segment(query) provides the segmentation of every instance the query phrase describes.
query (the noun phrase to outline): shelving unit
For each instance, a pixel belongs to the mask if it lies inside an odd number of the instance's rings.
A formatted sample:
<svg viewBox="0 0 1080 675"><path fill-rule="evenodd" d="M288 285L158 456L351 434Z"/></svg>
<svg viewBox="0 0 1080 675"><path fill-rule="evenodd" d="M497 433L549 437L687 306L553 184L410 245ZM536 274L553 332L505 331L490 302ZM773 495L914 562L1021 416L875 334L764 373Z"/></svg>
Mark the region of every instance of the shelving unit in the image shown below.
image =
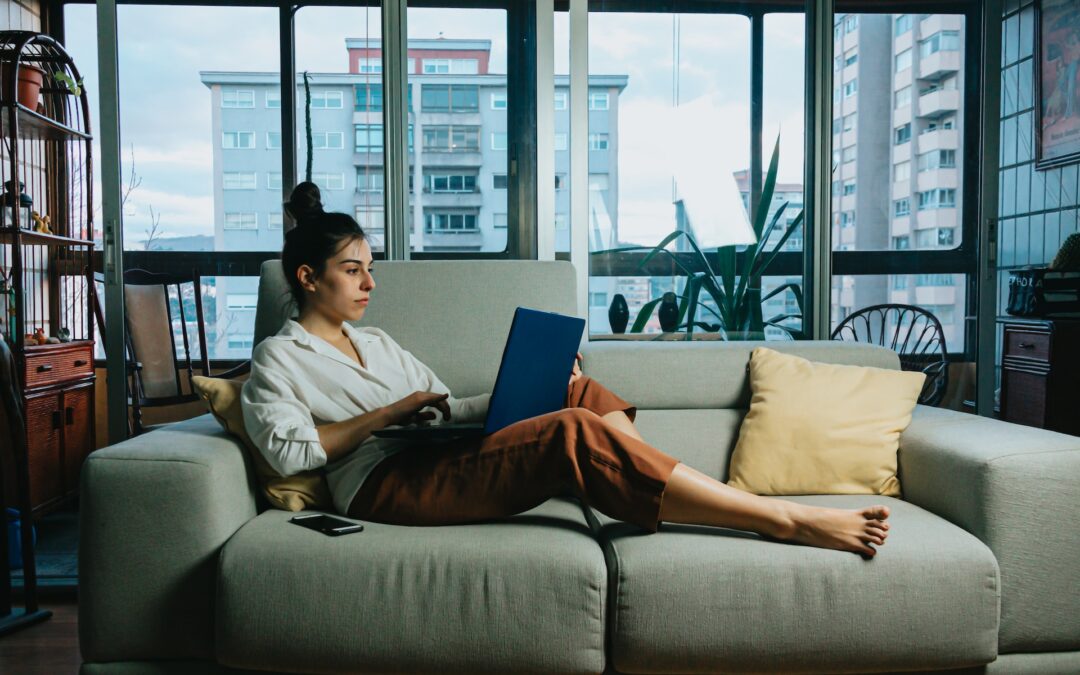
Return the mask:
<svg viewBox="0 0 1080 675"><path fill-rule="evenodd" d="M15 356L26 419L26 439L30 502L35 519L77 496L79 470L94 446L94 329L91 292L93 239L92 158L89 109L85 91L74 91L67 83L80 83L81 77L71 58L57 41L46 35L25 31L0 31L0 224L0 330ZM42 82L36 102L20 89L19 80L39 69ZM30 210L49 218L50 232L36 231L27 217ZM37 344L34 333L55 339L53 343Z"/></svg>

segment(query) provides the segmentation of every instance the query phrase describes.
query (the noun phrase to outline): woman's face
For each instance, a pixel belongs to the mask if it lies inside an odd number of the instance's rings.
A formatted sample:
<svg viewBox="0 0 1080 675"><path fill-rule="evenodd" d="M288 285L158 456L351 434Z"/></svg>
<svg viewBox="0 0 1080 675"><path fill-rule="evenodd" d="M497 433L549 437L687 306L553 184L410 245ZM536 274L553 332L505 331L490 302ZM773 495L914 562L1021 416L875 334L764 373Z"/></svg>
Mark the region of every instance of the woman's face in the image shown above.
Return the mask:
<svg viewBox="0 0 1080 675"><path fill-rule="evenodd" d="M343 246L333 257L327 260L324 272L315 279L309 266L303 265L298 269L298 276L307 293L305 308L318 312L333 321L358 321L364 314L372 291L376 286L372 274L372 253L367 240L356 239Z"/></svg>

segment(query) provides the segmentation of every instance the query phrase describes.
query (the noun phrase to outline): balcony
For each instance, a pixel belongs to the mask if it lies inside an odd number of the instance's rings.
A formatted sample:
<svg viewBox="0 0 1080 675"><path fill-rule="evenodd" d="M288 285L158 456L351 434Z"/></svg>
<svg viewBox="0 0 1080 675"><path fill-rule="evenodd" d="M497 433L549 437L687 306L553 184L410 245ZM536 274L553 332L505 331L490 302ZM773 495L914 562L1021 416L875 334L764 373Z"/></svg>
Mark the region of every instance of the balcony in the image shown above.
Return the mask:
<svg viewBox="0 0 1080 675"><path fill-rule="evenodd" d="M423 237L424 249L439 248L449 248L463 250L480 250L483 244L483 234L479 229L455 231L435 230L425 229Z"/></svg>
<svg viewBox="0 0 1080 675"><path fill-rule="evenodd" d="M950 208L937 208L920 210L916 212L916 228L921 229L934 227L955 228L958 226L958 209L954 207Z"/></svg>
<svg viewBox="0 0 1080 675"><path fill-rule="evenodd" d="M890 236L900 236L909 235L911 232L911 214L903 216L895 217L892 218L890 228Z"/></svg>
<svg viewBox="0 0 1080 675"><path fill-rule="evenodd" d="M943 76L959 72L961 64L961 51L939 51L919 60L919 79L939 79Z"/></svg>
<svg viewBox="0 0 1080 675"><path fill-rule="evenodd" d="M963 17L960 15L936 14L931 14L919 22L919 32L921 36L926 37L943 30L950 30L961 31L963 28Z"/></svg>
<svg viewBox="0 0 1080 675"><path fill-rule="evenodd" d="M919 96L918 117L938 117L958 111L960 106L960 93L957 89L950 90L938 90Z"/></svg>
<svg viewBox="0 0 1080 675"><path fill-rule="evenodd" d="M463 151L452 151L424 148L422 155L422 162L424 167L480 167L483 163L483 155L479 149L474 149Z"/></svg>
<svg viewBox="0 0 1080 675"><path fill-rule="evenodd" d="M920 306L933 305L952 305L956 303L956 286L915 286L915 304Z"/></svg>
<svg viewBox="0 0 1080 675"><path fill-rule="evenodd" d="M958 174L958 169L954 168L943 168L939 169L932 169L918 172L916 177L917 191L925 191L937 188L951 188L956 189L959 187Z"/></svg>
<svg viewBox="0 0 1080 675"><path fill-rule="evenodd" d="M484 196L478 189L472 192L434 192L425 187L421 198L423 205L431 207L466 208L481 208L484 204Z"/></svg>
<svg viewBox="0 0 1080 675"><path fill-rule="evenodd" d="M920 134L917 139L920 152L943 149L948 150L958 150L960 146L959 133L958 129L939 129Z"/></svg>

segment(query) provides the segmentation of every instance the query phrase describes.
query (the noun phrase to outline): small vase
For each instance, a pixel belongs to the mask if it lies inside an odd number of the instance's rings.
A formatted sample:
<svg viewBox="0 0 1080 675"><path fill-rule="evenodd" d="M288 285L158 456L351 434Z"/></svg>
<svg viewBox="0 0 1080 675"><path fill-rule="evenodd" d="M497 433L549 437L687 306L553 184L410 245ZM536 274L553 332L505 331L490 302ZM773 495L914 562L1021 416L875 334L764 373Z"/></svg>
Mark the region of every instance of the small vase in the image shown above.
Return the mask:
<svg viewBox="0 0 1080 675"><path fill-rule="evenodd" d="M675 293L669 291L664 294L658 308L658 316L660 323L662 332L673 332L678 328L679 312L677 297Z"/></svg>
<svg viewBox="0 0 1080 675"><path fill-rule="evenodd" d="M629 319L629 307L623 294L617 292L614 296L608 311L609 324L613 333L618 334L626 333L625 332Z"/></svg>

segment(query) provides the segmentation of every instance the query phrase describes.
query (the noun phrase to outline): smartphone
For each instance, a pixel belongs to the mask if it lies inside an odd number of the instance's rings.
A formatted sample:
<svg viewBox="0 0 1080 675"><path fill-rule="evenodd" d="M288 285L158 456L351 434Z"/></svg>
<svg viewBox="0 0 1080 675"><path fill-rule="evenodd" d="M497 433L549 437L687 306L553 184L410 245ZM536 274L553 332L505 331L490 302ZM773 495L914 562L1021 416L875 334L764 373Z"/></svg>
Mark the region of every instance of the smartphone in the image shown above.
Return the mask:
<svg viewBox="0 0 1080 675"><path fill-rule="evenodd" d="M320 532L329 536L334 536L363 531L363 525L358 523L319 513L296 516L291 518L289 522Z"/></svg>

